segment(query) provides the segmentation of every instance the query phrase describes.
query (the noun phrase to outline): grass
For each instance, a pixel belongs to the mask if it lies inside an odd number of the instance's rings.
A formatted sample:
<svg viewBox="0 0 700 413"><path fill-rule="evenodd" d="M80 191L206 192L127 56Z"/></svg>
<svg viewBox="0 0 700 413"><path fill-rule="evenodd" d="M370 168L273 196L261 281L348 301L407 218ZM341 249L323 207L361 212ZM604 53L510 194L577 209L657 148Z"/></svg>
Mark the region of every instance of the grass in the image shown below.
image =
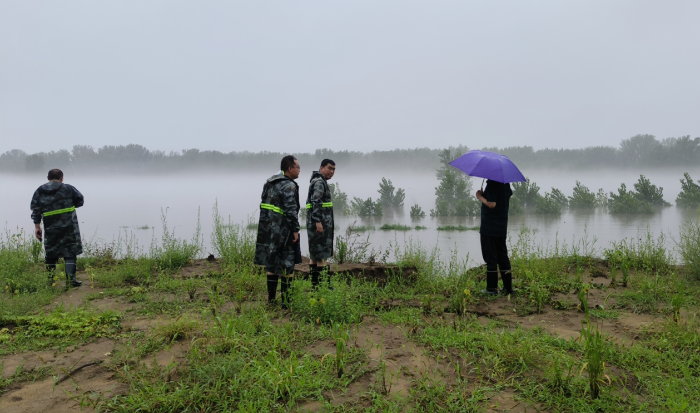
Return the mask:
<svg viewBox="0 0 700 413"><path fill-rule="evenodd" d="M120 395L85 394L86 399L102 412L228 411L304 411L313 401L327 411L350 412L484 411L493 407L496 398L517 402L530 411L589 412L608 411L698 411L700 407L700 319L700 282L688 263L674 264L660 237L648 234L602 247L600 257L587 237L568 245L557 241L546 248L533 242L532 230L525 228L509 241L517 295L489 299L477 293L485 287L483 267L472 268L454 251L450 260L439 260L440 253L411 240L396 246L393 255L397 267L416 269L413 279L391 275L384 279L364 279L338 274L315 290L307 279L293 279L289 311L266 303L265 276L252 263L256 233L220 217L215 206L211 243L218 260L214 269L200 257L201 235L186 241L178 238L163 222L164 235L144 252L125 241L90 249L97 253L83 258L82 266L94 279L96 289L78 307L45 307L62 293L46 285L41 260L27 236L6 235L0 248L0 266L7 288L0 299L0 366L7 355L52 350L57 358L99 338L117 342L105 365L126 388ZM26 368L20 367L0 379L0 392L63 373L55 367ZM611 332L632 313L654 320L653 327ZM585 278L597 270L617 273L616 284L588 283ZM563 338L549 323L563 317L573 324L574 338ZM162 365L153 361L175 346L185 354ZM694 237L685 237L686 249L698 248ZM147 325L139 331L125 328L137 322ZM119 308L112 311L96 310L105 303Z"/></svg>
<svg viewBox="0 0 700 413"><path fill-rule="evenodd" d="M436 229L439 231L463 231L478 230L481 228L478 226L468 227L460 224L461 225L455 226L451 225L445 226L440 226Z"/></svg>
<svg viewBox="0 0 700 413"><path fill-rule="evenodd" d="M408 231L412 229L411 227L407 225L397 224L384 224L378 229L383 230L406 231Z"/></svg>

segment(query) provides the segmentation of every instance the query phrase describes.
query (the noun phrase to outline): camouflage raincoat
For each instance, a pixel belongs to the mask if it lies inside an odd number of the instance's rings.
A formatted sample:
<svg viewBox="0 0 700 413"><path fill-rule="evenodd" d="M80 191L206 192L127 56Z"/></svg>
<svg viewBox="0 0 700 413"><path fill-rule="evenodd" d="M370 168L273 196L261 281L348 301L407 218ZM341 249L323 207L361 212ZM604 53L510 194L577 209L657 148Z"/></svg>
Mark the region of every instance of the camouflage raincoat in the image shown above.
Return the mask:
<svg viewBox="0 0 700 413"><path fill-rule="evenodd" d="M84 197L77 189L70 185L55 181L50 181L36 189L31 201L32 219L35 224L41 223L42 219L44 224L44 240L45 256L50 258L71 257L79 255L83 252L78 220L75 209L84 205Z"/></svg>
<svg viewBox="0 0 700 413"><path fill-rule="evenodd" d="M291 179L283 175L274 175L266 181L262 193L260 214L254 263L258 265L264 265L267 271L276 274L290 274L294 271L295 259L295 250L293 242L293 233L298 232L300 228L298 216L300 206L299 201L298 185Z"/></svg>
<svg viewBox="0 0 700 413"><path fill-rule="evenodd" d="M333 256L334 226L334 218L330 188L324 176L318 171L314 171L312 174L306 202L307 214L307 231L309 246L309 254L312 259L317 260L325 260ZM316 233L316 225L319 221L323 225L323 234Z"/></svg>

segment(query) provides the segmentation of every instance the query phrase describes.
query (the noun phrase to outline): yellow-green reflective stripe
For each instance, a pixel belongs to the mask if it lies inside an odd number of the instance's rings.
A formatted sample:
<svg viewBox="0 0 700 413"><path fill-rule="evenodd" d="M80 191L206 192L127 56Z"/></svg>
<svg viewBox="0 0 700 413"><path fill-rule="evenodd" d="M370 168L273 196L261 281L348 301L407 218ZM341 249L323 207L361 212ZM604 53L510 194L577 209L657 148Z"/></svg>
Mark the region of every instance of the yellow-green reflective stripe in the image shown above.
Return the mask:
<svg viewBox="0 0 700 413"><path fill-rule="evenodd" d="M322 207L332 207L333 205L333 203L331 202L325 202L327 203L322 203ZM306 204L306 209L310 209L312 208L312 204L308 203L310 204Z"/></svg>
<svg viewBox="0 0 700 413"><path fill-rule="evenodd" d="M264 203L261 203L261 208L263 209L267 209L280 214L284 215L282 209L273 205Z"/></svg>
<svg viewBox="0 0 700 413"><path fill-rule="evenodd" d="M75 207L69 207L71 208L66 208L52 211L44 212L43 215L44 217L49 216L75 211Z"/></svg>

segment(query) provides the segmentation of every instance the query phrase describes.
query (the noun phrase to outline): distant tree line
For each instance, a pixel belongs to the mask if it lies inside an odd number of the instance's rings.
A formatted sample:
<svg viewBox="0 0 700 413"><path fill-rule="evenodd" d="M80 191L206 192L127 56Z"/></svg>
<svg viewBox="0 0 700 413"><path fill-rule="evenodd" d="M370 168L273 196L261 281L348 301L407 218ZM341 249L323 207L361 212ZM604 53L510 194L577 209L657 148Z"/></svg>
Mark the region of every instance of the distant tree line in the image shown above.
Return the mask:
<svg viewBox="0 0 700 413"><path fill-rule="evenodd" d="M177 152L152 151L139 144L116 146L108 145L96 149L85 145L75 145L72 149L29 154L17 148L0 154L0 172L32 172L58 168L70 171L110 172L168 172L202 170L270 170L286 153L265 151L261 152L225 152L190 149ZM539 168L578 169L608 167L669 166L686 166L700 164L700 138L687 136L658 140L654 135L637 135L621 141L619 147L601 146L578 149L544 149L536 150L531 146L521 146L501 148L483 148L509 156L520 168ZM319 149L312 153L294 153L302 165L313 166L324 158L331 158L345 167L376 168L387 166L397 169L426 171L438 169L438 174L442 179L448 170L444 157L457 157L467 150L466 146L449 147L449 154L443 149L420 148L365 152Z"/></svg>

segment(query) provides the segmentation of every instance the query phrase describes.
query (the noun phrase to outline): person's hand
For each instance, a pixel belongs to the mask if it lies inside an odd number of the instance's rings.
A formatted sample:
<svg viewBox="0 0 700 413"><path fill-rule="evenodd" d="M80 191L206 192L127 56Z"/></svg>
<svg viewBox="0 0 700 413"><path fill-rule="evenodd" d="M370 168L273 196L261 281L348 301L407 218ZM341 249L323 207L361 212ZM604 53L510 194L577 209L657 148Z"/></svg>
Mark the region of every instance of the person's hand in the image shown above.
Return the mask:
<svg viewBox="0 0 700 413"><path fill-rule="evenodd" d="M298 232L294 232L293 235L293 243L296 243L299 239L299 234Z"/></svg>
<svg viewBox="0 0 700 413"><path fill-rule="evenodd" d="M483 192L480 188L478 191L477 189L476 196L478 198L479 198L483 196Z"/></svg>
<svg viewBox="0 0 700 413"><path fill-rule="evenodd" d="M35 231L35 237L40 241L44 240L43 239L42 234L42 229L40 228L36 228Z"/></svg>
<svg viewBox="0 0 700 413"><path fill-rule="evenodd" d="M316 233L321 234L323 233L323 227L321 223L319 222L317 223L316 224Z"/></svg>

